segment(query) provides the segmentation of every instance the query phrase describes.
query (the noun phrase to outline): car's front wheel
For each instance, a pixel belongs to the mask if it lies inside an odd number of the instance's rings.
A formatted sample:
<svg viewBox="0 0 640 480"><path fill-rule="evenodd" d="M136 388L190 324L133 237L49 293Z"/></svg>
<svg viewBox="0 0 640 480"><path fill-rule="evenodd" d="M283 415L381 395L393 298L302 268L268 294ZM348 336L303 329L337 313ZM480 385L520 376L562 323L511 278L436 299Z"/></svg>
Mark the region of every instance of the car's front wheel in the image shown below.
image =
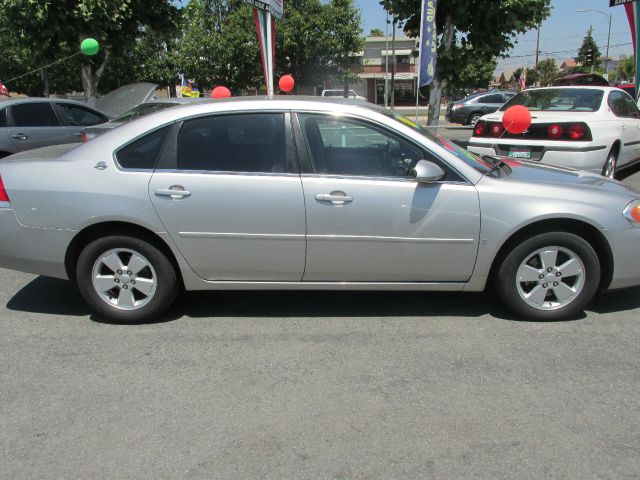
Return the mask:
<svg viewBox="0 0 640 480"><path fill-rule="evenodd" d="M506 254L499 267L495 279L498 293L507 306L520 317L537 320L560 320L573 316L584 308L596 293L600 282L600 265L597 255L589 243L577 235L566 232L550 232L537 235L523 241Z"/></svg>
<svg viewBox="0 0 640 480"><path fill-rule="evenodd" d="M172 303L178 291L178 282L175 269L165 254L153 244L139 238L126 236L115 235L97 239L87 245L79 256L76 269L76 281L82 296L92 310L99 315L113 321L124 323L132 323L156 320Z"/></svg>

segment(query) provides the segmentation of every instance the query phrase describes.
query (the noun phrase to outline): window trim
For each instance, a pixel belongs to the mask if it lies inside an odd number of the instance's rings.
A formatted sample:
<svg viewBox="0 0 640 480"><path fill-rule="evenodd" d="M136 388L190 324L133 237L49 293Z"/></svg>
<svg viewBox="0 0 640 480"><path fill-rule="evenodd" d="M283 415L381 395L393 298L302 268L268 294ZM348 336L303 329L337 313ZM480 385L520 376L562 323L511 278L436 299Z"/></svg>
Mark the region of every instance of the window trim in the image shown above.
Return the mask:
<svg viewBox="0 0 640 480"><path fill-rule="evenodd" d="M261 109L251 110L217 112L209 112L180 119L169 133L155 171L166 173L229 175L262 176L290 176L299 177L301 171L298 152L296 146L292 129L290 110L276 109L263 110ZM246 114L282 114L285 132L285 147L286 163L294 168L294 172L252 172L224 170L192 170L178 169L177 160L178 137L184 122L200 118L216 116L242 115Z"/></svg>
<svg viewBox="0 0 640 480"><path fill-rule="evenodd" d="M301 175L306 177L325 178L374 180L395 181L406 181L414 183L419 183L414 178L410 177L369 176L361 175L353 175L318 173L314 172L313 169L308 145L304 137L298 115L301 114L313 114L330 116L334 115L334 112L311 110L296 110L292 112L294 131L294 135L298 144L298 155L301 165ZM447 161L421 144L384 124L380 123L375 123L379 129L408 143L422 152L424 157L426 152L447 166L460 179L444 180L440 180L432 183L435 184L456 184L473 185L459 170L455 168ZM367 123L372 123L370 118L350 113L338 113L339 117L357 120Z"/></svg>

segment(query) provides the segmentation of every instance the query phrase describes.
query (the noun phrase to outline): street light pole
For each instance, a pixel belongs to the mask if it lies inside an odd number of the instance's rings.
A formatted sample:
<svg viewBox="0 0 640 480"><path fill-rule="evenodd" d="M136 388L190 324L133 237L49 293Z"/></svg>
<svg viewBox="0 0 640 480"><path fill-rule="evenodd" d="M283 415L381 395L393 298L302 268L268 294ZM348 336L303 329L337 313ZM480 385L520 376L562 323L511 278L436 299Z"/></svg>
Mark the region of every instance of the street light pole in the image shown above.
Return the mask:
<svg viewBox="0 0 640 480"><path fill-rule="evenodd" d="M597 9L579 9L575 12L581 13L590 12L594 12L599 13L603 15L608 18L608 36L607 41L605 61L604 72L606 75L608 65L609 57L609 53L610 39L611 29L612 15L608 14L601 10Z"/></svg>

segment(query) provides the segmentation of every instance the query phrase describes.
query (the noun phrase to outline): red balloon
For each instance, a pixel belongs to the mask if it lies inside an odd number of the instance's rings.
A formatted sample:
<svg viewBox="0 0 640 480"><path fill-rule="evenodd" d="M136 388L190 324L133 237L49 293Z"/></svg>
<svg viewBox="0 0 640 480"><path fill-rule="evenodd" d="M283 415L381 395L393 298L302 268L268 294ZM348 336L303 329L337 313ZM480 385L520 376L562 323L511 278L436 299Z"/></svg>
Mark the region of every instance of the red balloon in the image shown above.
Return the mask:
<svg viewBox="0 0 640 480"><path fill-rule="evenodd" d="M217 99L228 98L232 96L231 92L227 87L223 86L216 86L211 93L211 97Z"/></svg>
<svg viewBox="0 0 640 480"><path fill-rule="evenodd" d="M290 75L285 75L280 78L279 82L279 86L280 90L286 92L290 92L294 87L295 83L294 78Z"/></svg>
<svg viewBox="0 0 640 480"><path fill-rule="evenodd" d="M522 133L528 129L531 123L531 113L525 106L519 105L514 105L506 110L502 119L502 123L506 131L512 134L518 134Z"/></svg>

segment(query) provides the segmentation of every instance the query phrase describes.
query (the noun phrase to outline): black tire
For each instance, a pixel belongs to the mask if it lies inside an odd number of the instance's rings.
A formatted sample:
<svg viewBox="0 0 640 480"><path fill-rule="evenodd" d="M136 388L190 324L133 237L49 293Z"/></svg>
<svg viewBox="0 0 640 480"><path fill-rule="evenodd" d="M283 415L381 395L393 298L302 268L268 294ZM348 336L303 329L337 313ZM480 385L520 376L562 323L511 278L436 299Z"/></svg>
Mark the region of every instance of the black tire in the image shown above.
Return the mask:
<svg viewBox="0 0 640 480"><path fill-rule="evenodd" d="M606 160L601 171L601 175L609 178L614 179L617 172L617 162L618 152L619 148L615 145L614 145L609 152Z"/></svg>
<svg viewBox="0 0 640 480"><path fill-rule="evenodd" d="M482 115L481 113L476 113L478 112L471 114L468 119L468 124L474 127L475 127L475 125Z"/></svg>
<svg viewBox="0 0 640 480"><path fill-rule="evenodd" d="M158 320L174 300L178 292L178 279L175 268L165 254L155 245L139 238L121 235L114 235L97 239L87 245L80 253L76 267L76 281L79 291L91 310L101 317L117 323L138 323ZM131 274L124 270L121 275L113 269L108 268L104 259L116 255L127 269L131 266ZM97 283L94 283L94 272L99 272L105 283L117 280L112 290L98 289ZM128 292L134 306L119 307L120 295L124 298ZM133 272L134 254L137 266L146 265L137 272ZM141 289L144 284L145 294ZM122 289L128 289L123 293Z"/></svg>
<svg viewBox="0 0 640 480"><path fill-rule="evenodd" d="M566 319L580 312L593 298L599 288L601 272L598 256L589 243L577 235L566 232L548 232L531 237L516 245L504 258L499 266L495 279L496 290L503 301L518 317L527 319L549 321ZM536 276L534 281L526 281L526 275ZM561 298L576 289L574 293L565 299ZM573 269L577 269L581 272L571 276ZM541 251L550 264L545 264ZM567 264L570 259L579 261ZM557 257L552 257L555 250ZM524 298L529 294L528 301Z"/></svg>

